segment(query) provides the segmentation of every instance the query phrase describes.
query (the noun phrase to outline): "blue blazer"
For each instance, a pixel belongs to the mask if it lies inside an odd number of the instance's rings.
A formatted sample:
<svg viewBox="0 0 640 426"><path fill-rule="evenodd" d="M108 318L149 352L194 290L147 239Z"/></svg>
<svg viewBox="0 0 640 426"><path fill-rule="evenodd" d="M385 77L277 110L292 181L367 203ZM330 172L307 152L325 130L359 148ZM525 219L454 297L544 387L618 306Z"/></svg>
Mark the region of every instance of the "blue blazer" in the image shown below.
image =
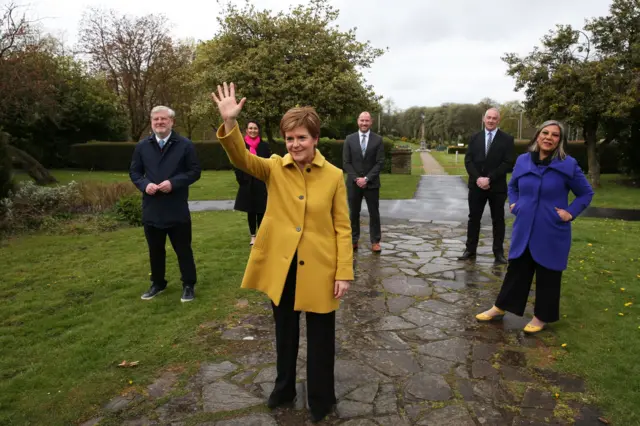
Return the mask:
<svg viewBox="0 0 640 426"><path fill-rule="evenodd" d="M515 215L508 259L520 258L528 246L534 260L539 264L551 270L561 271L566 269L571 243L571 222L563 222L555 209L557 207L568 211L574 219L586 209L591 202L594 192L574 157L568 156L563 160L555 159L547 166L535 164L530 152L518 156L508 187L508 194L510 205L515 203L511 213ZM568 201L569 190L577 196L569 206Z"/></svg>

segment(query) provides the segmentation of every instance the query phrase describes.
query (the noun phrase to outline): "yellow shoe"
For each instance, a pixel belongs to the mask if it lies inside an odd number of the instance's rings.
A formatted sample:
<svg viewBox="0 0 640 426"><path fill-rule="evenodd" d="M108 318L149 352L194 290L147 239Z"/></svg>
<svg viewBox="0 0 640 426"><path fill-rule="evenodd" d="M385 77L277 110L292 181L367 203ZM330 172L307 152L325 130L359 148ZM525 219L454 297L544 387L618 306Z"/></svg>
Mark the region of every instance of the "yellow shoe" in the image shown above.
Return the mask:
<svg viewBox="0 0 640 426"><path fill-rule="evenodd" d="M528 334L535 334L541 331L545 328L545 325L539 326L535 326L530 323L524 327L523 331Z"/></svg>
<svg viewBox="0 0 640 426"><path fill-rule="evenodd" d="M495 307L494 307L498 312L498 314L493 316L483 313L485 312L476 315L475 317L478 321L483 322L495 321L500 320L504 317L505 311L499 309Z"/></svg>

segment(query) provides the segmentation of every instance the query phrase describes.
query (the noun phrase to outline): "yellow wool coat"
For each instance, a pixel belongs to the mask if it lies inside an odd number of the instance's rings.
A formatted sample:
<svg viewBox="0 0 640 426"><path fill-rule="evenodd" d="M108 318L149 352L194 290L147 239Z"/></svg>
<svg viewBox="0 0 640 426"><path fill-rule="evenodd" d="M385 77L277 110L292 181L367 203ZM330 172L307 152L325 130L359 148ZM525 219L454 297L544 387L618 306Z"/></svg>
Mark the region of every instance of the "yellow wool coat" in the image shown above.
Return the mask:
<svg viewBox="0 0 640 426"><path fill-rule="evenodd" d="M275 305L279 305L286 278L293 257L297 250L297 275L294 310L319 313L327 313L338 309L339 301L334 298L334 285L336 280L353 280L353 249L351 239L351 228L344 180L342 171L325 160L317 149L312 163L301 170L289 154L282 157L274 154L268 159L249 154L237 125L230 133L225 135L225 129L223 124L218 130L217 136L234 166L258 178L266 183L268 191L267 207L249 258L242 283L242 288L252 288L266 293Z"/></svg>

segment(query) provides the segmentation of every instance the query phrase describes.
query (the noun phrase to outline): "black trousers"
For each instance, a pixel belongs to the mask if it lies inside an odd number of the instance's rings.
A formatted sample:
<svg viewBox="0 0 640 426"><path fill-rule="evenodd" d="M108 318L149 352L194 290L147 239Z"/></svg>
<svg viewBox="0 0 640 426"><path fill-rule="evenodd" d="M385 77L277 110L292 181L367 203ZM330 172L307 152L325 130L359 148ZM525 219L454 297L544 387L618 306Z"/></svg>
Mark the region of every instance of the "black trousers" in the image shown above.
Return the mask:
<svg viewBox="0 0 640 426"><path fill-rule="evenodd" d="M554 271L536 263L527 247L522 256L518 258L510 260L505 278L502 287L495 303L496 307L515 314L519 316L523 316L535 272L536 286L534 316L546 323L554 322L559 320L559 305L562 271Z"/></svg>
<svg viewBox="0 0 640 426"><path fill-rule="evenodd" d="M334 380L335 350L335 311L324 314L306 312L307 330L307 386L309 407L313 410L321 410L328 409L336 403ZM299 329L300 311L294 311L294 305L296 286L297 254L293 259L287 276L279 307L272 303L276 329L277 375L274 391L282 401L293 399L296 395L296 366L299 344Z"/></svg>
<svg viewBox="0 0 640 426"><path fill-rule="evenodd" d="M256 235L256 232L260 225L264 216L264 214L260 213L248 212L247 215L248 223L251 235L253 236Z"/></svg>
<svg viewBox="0 0 640 426"><path fill-rule="evenodd" d="M379 188L359 188L355 182L349 182L347 185L350 216L352 231L352 241L355 245L358 241L360 236L360 216L362 201L363 197L365 199L369 213L370 223L369 221L370 238L372 243L378 243L381 239L381 226L379 208Z"/></svg>
<svg viewBox="0 0 640 426"><path fill-rule="evenodd" d="M488 200L491 213L493 233L493 250L494 254L504 254L504 249L503 247L505 235L504 205L507 198L507 193L495 193L475 187L469 189L468 199L469 209L466 249L472 253L476 252L479 240L481 221L486 204Z"/></svg>
<svg viewBox="0 0 640 426"><path fill-rule="evenodd" d="M151 268L151 280L154 284L164 288L168 284L165 278L166 256L166 238L168 235L173 248L177 255L183 286L195 286L196 280L196 269L191 246L192 238L192 226L190 221L167 228L159 228L144 224L144 230L148 245Z"/></svg>

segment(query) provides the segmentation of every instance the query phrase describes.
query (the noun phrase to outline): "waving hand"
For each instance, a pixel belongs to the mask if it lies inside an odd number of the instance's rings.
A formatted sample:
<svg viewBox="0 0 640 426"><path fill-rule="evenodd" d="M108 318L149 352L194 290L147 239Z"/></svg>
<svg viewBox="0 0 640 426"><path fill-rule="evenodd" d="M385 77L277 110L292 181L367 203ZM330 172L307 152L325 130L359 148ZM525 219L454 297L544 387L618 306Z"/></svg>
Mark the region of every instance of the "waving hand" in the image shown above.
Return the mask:
<svg viewBox="0 0 640 426"><path fill-rule="evenodd" d="M218 108L225 125L225 133L231 132L236 124L236 120L242 109L247 99L243 98L237 103L235 92L235 86L233 82L228 86L226 82L224 82L222 87L218 84L217 89L218 93L212 93L211 95Z"/></svg>

